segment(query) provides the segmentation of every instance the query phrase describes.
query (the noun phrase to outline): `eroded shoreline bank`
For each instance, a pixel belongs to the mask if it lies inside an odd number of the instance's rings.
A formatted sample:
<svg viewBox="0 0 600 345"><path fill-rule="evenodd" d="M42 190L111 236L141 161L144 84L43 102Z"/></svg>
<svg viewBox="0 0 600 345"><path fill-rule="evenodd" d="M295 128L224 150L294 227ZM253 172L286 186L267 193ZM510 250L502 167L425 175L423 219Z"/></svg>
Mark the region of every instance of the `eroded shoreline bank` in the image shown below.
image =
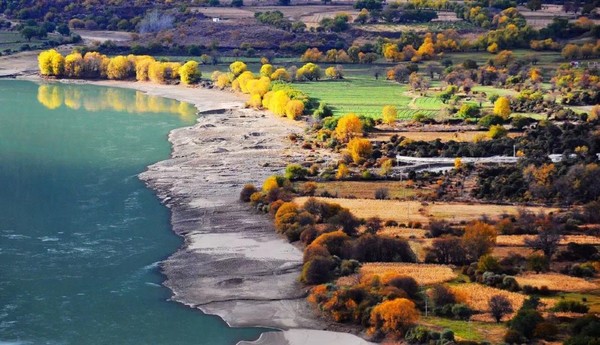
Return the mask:
<svg viewBox="0 0 600 345"><path fill-rule="evenodd" d="M140 176L170 210L173 231L184 238L183 246L160 266L167 279L164 284L173 291L173 300L221 317L231 326L259 326L294 331L288 332L266 333L257 342L261 344L336 344L340 341L353 344L368 344L362 339L350 334L316 331L328 328L328 324L318 319L305 300L305 291L297 281L302 261L302 252L274 232L272 222L262 214L255 214L238 201L239 192L244 183L260 183L270 174L281 173L287 162L304 159L286 137L291 133L303 130L298 123L274 117L265 113L243 108L243 101L239 96L222 91L132 82L68 80L64 82L89 84L133 89L153 95L180 100L194 104L201 113L197 123L191 127L176 129L169 134L172 150L171 158L153 165ZM30 75L20 79L41 80L36 76Z"/></svg>

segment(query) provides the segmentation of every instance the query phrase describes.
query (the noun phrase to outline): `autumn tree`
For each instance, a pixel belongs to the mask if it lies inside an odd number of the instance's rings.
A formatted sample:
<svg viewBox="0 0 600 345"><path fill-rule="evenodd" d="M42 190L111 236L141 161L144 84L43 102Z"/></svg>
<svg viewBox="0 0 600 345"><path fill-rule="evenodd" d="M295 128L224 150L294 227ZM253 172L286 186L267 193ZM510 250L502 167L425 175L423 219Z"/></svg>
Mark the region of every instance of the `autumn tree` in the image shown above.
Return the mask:
<svg viewBox="0 0 600 345"><path fill-rule="evenodd" d="M372 152L372 146L371 142L367 139L359 138L354 138L349 141L347 147L349 152L352 158L355 163L359 163L361 160L369 158Z"/></svg>
<svg viewBox="0 0 600 345"><path fill-rule="evenodd" d="M107 77L110 79L122 80L127 78L130 75L132 68L131 62L124 56L118 56L111 58L109 63L107 67Z"/></svg>
<svg viewBox="0 0 600 345"><path fill-rule="evenodd" d="M148 72L148 76L149 80L155 83L163 84L166 82L167 74L167 66L165 63L157 61L153 61L149 66Z"/></svg>
<svg viewBox="0 0 600 345"><path fill-rule="evenodd" d="M41 52L38 56L38 66L41 74L47 76L51 76L56 75L53 65L53 61L57 55L61 55L56 50L52 49Z"/></svg>
<svg viewBox="0 0 600 345"><path fill-rule="evenodd" d="M385 107L384 105L382 112L383 122L390 125L394 124L397 120L398 112L396 107L392 105L386 105Z"/></svg>
<svg viewBox="0 0 600 345"><path fill-rule="evenodd" d="M286 106L289 101L290 103L290 98L284 90L279 90L274 92L270 98L267 108L276 115L282 116L285 115Z"/></svg>
<svg viewBox="0 0 600 345"><path fill-rule="evenodd" d="M465 232L462 238L463 243L469 257L472 261L476 261L482 256L489 253L495 244L497 234L496 230L493 226L481 221L475 221L465 226Z"/></svg>
<svg viewBox="0 0 600 345"><path fill-rule="evenodd" d="M145 57L140 57L136 62L135 66L136 80L139 81L148 81L149 79L149 66L154 62L155 62L154 58L153 58L149 56Z"/></svg>
<svg viewBox="0 0 600 345"><path fill-rule="evenodd" d="M397 298L395 299L385 301L373 308L370 315L371 333L379 331L397 336L401 336L413 325L419 320L419 314L414 303L406 298Z"/></svg>
<svg viewBox="0 0 600 345"><path fill-rule="evenodd" d="M300 117L304 111L304 104L302 101L298 100L291 100L286 104L285 109L285 115L289 118L293 120L294 120Z"/></svg>
<svg viewBox="0 0 600 345"><path fill-rule="evenodd" d="M268 64L264 64L261 66L259 74L262 76L269 77L273 74L274 70L273 66L272 65L267 63Z"/></svg>
<svg viewBox="0 0 600 345"><path fill-rule="evenodd" d="M506 120L507 119L508 119L511 113L510 103L509 99L503 96L501 96L495 101L493 111L494 114L501 117Z"/></svg>
<svg viewBox="0 0 600 345"><path fill-rule="evenodd" d="M247 71L247 66L244 62L240 61L236 61L232 63L231 63L229 67L230 72L232 73L234 78L238 77L241 74L246 71Z"/></svg>
<svg viewBox="0 0 600 345"><path fill-rule="evenodd" d="M339 141L347 141L354 137L363 135L363 127L362 123L357 115L353 113L351 113L341 117L338 121L337 125L335 129L335 134Z"/></svg>
<svg viewBox="0 0 600 345"><path fill-rule="evenodd" d="M330 79L336 80L337 79L343 79L343 74L341 68L340 68L332 66L330 67L328 67L325 71L325 75Z"/></svg>
<svg viewBox="0 0 600 345"><path fill-rule="evenodd" d="M53 54L51 58L51 63L52 75L58 76L62 76L64 73L64 57L59 53L55 54Z"/></svg>
<svg viewBox="0 0 600 345"><path fill-rule="evenodd" d="M196 61L190 60L183 65L179 70L180 79L183 84L187 85L194 84L200 81L201 73L198 67L198 63Z"/></svg>
<svg viewBox="0 0 600 345"><path fill-rule="evenodd" d="M285 68L278 68L272 73L270 77L272 81L278 80L283 81L290 82L291 80L290 74L288 72Z"/></svg>
<svg viewBox="0 0 600 345"><path fill-rule="evenodd" d="M421 46L418 48L417 53L420 56L427 59L433 57L435 53L435 50L433 40L430 33L427 33Z"/></svg>
<svg viewBox="0 0 600 345"><path fill-rule="evenodd" d="M83 58L81 54L76 52L70 54L65 57L64 68L64 73L66 77L71 78L78 78L82 77L83 71Z"/></svg>
<svg viewBox="0 0 600 345"><path fill-rule="evenodd" d="M499 52L493 60L495 65L497 66L501 66L505 67L509 64L515 60L514 55L512 51L506 50L502 50L504 51Z"/></svg>
<svg viewBox="0 0 600 345"><path fill-rule="evenodd" d="M493 295L488 302L488 307L489 305L490 312L496 321L498 324L504 316L513 312L512 304L508 298L502 295Z"/></svg>
<svg viewBox="0 0 600 345"><path fill-rule="evenodd" d="M499 49L498 44L495 42L494 42L487 47L487 51L492 54L497 54Z"/></svg>
<svg viewBox="0 0 600 345"><path fill-rule="evenodd" d="M322 72L319 66L313 63L309 62L297 70L296 75L296 79L301 80L305 80L312 81L319 80L322 76Z"/></svg>
<svg viewBox="0 0 600 345"><path fill-rule="evenodd" d="M350 172L346 164L341 163L341 164L338 165L338 168L336 174L336 179L342 179L346 178L349 174Z"/></svg>

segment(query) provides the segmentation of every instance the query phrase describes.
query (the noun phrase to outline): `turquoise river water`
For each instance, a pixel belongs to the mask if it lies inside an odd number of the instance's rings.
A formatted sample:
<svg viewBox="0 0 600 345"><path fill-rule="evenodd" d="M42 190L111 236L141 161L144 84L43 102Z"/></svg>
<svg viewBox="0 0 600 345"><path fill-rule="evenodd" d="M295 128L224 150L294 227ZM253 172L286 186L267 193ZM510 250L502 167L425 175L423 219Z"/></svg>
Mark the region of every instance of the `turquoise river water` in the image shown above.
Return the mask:
<svg viewBox="0 0 600 345"><path fill-rule="evenodd" d="M192 124L196 121L192 105L128 90L90 86L53 84L39 85L29 81L0 81L0 344L197 344L232 345L241 339L254 340L264 330L255 328L230 328L220 319L169 301L170 291L160 284L164 280L156 263L176 251L183 241L171 232L168 211L136 176L150 164L168 158L170 151L167 135L171 129Z"/></svg>

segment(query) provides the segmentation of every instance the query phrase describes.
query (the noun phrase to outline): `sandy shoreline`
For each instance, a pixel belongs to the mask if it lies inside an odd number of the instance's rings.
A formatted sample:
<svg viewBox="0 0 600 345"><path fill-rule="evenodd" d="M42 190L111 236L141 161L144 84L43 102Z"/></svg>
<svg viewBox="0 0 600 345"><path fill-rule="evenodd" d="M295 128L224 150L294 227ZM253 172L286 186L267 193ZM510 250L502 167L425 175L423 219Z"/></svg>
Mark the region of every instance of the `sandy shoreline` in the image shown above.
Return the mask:
<svg viewBox="0 0 600 345"><path fill-rule="evenodd" d="M173 300L221 317L231 326L259 326L292 331L264 333L257 342L243 342L239 344L370 344L358 337L350 334L314 330L326 329L329 325L318 318L305 300L305 291L297 280L302 264L302 252L276 234L271 221L264 214L256 214L238 200L239 191L245 182L260 185L268 175L282 172L287 162L304 160L306 153L298 151L286 137L291 133L303 130L298 123L274 117L267 113L243 108L244 100L237 95L223 91L133 82L103 81L67 81L71 83L81 83L133 89L194 104L202 114L194 126L176 129L169 134L172 150L171 158L152 165L140 176L170 210L173 231L184 238L184 243L178 251L162 263L161 268L167 279L164 284L173 291ZM17 64L6 67L7 56L0 61L0 76L6 71L26 76L22 79L39 80L31 71L34 55L16 56Z"/></svg>

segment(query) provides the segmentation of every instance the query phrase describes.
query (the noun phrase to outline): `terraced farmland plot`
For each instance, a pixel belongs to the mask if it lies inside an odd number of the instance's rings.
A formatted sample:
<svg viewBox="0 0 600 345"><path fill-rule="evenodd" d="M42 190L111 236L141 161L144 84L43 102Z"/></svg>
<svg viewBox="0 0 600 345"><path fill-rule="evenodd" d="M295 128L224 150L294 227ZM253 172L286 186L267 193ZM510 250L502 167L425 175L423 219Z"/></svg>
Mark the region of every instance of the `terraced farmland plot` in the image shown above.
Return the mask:
<svg viewBox="0 0 600 345"><path fill-rule="evenodd" d="M406 94L407 85L400 85L384 80L376 80L371 77L349 77L340 81L326 81L299 83L293 85L301 90L333 107L335 116L340 116L352 112L374 118L381 118L381 111L384 105L395 105L398 109L398 119L411 119L414 114L421 112L429 116L436 116L444 104L434 97L417 97L414 101L412 96Z"/></svg>

